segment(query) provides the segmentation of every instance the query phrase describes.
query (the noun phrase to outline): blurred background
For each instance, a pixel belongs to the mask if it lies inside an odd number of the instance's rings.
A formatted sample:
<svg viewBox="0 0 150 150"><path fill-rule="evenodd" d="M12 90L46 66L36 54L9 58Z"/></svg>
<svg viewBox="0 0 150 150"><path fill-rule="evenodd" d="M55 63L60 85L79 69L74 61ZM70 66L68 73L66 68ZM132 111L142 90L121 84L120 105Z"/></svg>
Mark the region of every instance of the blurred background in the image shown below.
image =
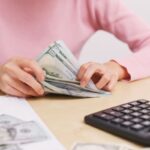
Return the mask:
<svg viewBox="0 0 150 150"><path fill-rule="evenodd" d="M107 33L103 31L99 31L93 35L86 43L83 48L79 59L81 63L81 64L89 61L104 62L112 58L121 57L123 57L128 55L131 53L127 45L124 43L115 38L112 34ZM125 4L126 4L128 8L135 12L135 14L141 17L150 25L150 0L123 0Z"/></svg>

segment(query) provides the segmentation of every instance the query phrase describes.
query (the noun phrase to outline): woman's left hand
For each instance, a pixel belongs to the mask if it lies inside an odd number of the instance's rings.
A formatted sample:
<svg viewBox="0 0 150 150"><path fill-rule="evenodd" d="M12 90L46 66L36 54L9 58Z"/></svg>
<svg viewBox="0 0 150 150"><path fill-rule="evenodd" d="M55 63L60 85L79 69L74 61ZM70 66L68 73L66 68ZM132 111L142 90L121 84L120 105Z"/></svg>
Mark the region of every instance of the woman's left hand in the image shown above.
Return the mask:
<svg viewBox="0 0 150 150"><path fill-rule="evenodd" d="M92 79L98 89L103 89L109 91L110 91L114 88L118 81L119 80L124 79L128 79L130 77L126 69L114 61L110 61L103 64L92 62L86 63L81 66L78 73L77 78L79 80L82 87L85 87L91 79Z"/></svg>

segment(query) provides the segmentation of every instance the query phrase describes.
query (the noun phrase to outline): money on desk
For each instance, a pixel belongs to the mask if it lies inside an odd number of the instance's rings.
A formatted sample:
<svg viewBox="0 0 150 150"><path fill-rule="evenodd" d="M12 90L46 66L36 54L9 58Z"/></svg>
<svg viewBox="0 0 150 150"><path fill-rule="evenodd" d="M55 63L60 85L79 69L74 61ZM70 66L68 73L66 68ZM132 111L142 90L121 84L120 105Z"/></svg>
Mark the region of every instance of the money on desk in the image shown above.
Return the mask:
<svg viewBox="0 0 150 150"><path fill-rule="evenodd" d="M71 52L64 43L63 41L57 41L48 46L48 48L43 51L36 59L39 64L45 72L46 76L44 82L42 82L42 84L45 90L45 93L61 94L66 95L80 97L98 97L110 94L110 93L103 90L98 90L92 81L92 79L89 83L85 88L80 86L80 82L76 80L76 76L80 67L80 66L78 62Z"/></svg>
<svg viewBox="0 0 150 150"><path fill-rule="evenodd" d="M45 140L48 138L47 134L43 131L41 127L34 121L23 121L19 119L9 115L3 114L1 114L0 117L0 150L21 150L19 146L18 148L18 145L23 144L31 143Z"/></svg>
<svg viewBox="0 0 150 150"><path fill-rule="evenodd" d="M133 148L132 148L125 145L112 144L102 143L99 144L95 143L77 143L73 148L72 150L138 150ZM142 148L144 149L140 149L143 150L150 150L150 148Z"/></svg>
<svg viewBox="0 0 150 150"><path fill-rule="evenodd" d="M1 145L0 148L0 150L23 150L21 148L16 145Z"/></svg>

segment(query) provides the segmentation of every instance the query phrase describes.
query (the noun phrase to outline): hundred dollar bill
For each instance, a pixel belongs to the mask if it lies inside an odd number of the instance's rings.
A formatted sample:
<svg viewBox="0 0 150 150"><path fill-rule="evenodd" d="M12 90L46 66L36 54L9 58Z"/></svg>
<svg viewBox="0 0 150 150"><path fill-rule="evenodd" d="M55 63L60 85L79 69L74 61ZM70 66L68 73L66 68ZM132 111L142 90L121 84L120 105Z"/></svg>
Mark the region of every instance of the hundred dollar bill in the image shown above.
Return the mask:
<svg viewBox="0 0 150 150"><path fill-rule="evenodd" d="M51 82L51 80L58 81L66 83L71 83L75 84L80 85L80 82L76 80L67 80L59 78L53 77L55 76L51 76L47 74L45 76L45 80L48 81L50 80Z"/></svg>
<svg viewBox="0 0 150 150"><path fill-rule="evenodd" d="M0 150L23 150L17 145L0 145Z"/></svg>
<svg viewBox="0 0 150 150"><path fill-rule="evenodd" d="M47 79L47 78L44 80L50 84L54 85L61 88L64 87L62 88L70 89L72 87L77 88L79 90L83 90L89 92L87 91L91 92L104 94L102 93L110 93L102 90L98 91L100 90L94 90L89 88L83 87L82 88L78 82L65 81L61 80L49 79L51 78Z"/></svg>
<svg viewBox="0 0 150 150"><path fill-rule="evenodd" d="M47 134L43 131L43 130L36 122L32 121L26 121L28 122L24 122L17 124L16 124L10 127L0 127L0 145L13 144L24 144L33 142L42 141L48 138Z"/></svg>
<svg viewBox="0 0 150 150"><path fill-rule="evenodd" d="M87 143L79 143L75 145L72 150L137 150L123 145L109 144L101 144Z"/></svg>
<svg viewBox="0 0 150 150"><path fill-rule="evenodd" d="M54 93L66 95L70 95L78 97L98 97L100 94L99 93L91 92L84 90L80 90L80 89L70 85L67 86L59 83L49 82L50 83L46 82L43 82L43 85L47 88L47 92L49 88L50 89L50 93ZM52 92L53 91L55 92Z"/></svg>
<svg viewBox="0 0 150 150"><path fill-rule="evenodd" d="M99 97L100 94L106 94L106 92L102 90L100 91L93 90L89 88L85 88L81 87L79 81L64 80L55 78L51 77L53 78L47 78L47 76L44 82L43 81L44 88L46 93L60 94L76 96L81 97ZM109 94L108 92L107 94Z"/></svg>
<svg viewBox="0 0 150 150"><path fill-rule="evenodd" d="M76 80L76 77L80 66L78 62L71 52L65 45L62 41L56 41L51 45L44 51L38 56L37 61L45 72L46 73L46 77L44 82L42 83L46 92L51 91L48 93L53 93L69 95L73 96L88 97L98 97L102 95L108 95L108 92L101 90L99 90L97 89L92 81L91 80L86 88L81 88L79 81ZM55 82L55 83L53 82L54 80Z"/></svg>
<svg viewBox="0 0 150 150"><path fill-rule="evenodd" d="M0 127L4 126L6 126L4 127L9 126L20 123L23 121L19 119L9 115L3 114L1 114L0 117Z"/></svg>

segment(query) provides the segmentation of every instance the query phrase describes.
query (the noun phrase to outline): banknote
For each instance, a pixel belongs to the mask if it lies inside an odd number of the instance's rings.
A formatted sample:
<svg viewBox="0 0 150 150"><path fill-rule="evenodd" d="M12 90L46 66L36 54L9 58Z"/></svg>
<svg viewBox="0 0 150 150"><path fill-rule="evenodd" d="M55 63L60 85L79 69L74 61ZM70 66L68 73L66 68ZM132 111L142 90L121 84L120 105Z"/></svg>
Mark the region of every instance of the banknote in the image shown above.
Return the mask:
<svg viewBox="0 0 150 150"><path fill-rule="evenodd" d="M74 150L150 150L150 148L146 147L148 148L139 148L139 149L131 147L126 145L116 144L101 143L100 144L96 143L78 143L71 149Z"/></svg>
<svg viewBox="0 0 150 150"><path fill-rule="evenodd" d="M79 143L75 145L72 150L137 150L124 145L109 144L102 144L104 143L100 144L98 144L94 143L96 144L92 143Z"/></svg>
<svg viewBox="0 0 150 150"><path fill-rule="evenodd" d="M48 137L47 135L39 125L39 124L34 121L24 121L13 116L6 114L1 114L0 117L0 150L2 149L3 150L7 149L10 150L20 150L20 148L15 144L24 144L34 142L42 141L47 139Z"/></svg>
<svg viewBox="0 0 150 150"><path fill-rule="evenodd" d="M0 145L0 150L23 150L17 145Z"/></svg>
<svg viewBox="0 0 150 150"><path fill-rule="evenodd" d="M4 127L0 127L0 145L5 144L5 145L8 144L13 144L15 143L20 144L24 144L33 142L42 141L46 139L47 139L47 135L37 123L33 121L25 121L27 122L23 122L7 127L8 126Z"/></svg>
<svg viewBox="0 0 150 150"><path fill-rule="evenodd" d="M67 80L59 78L53 77L55 76L51 76L47 74L45 76L45 81L47 81L51 80L49 81L53 80L58 82L58 81L66 83L71 83L75 84L80 85L80 82L76 80Z"/></svg>
<svg viewBox="0 0 150 150"><path fill-rule="evenodd" d="M9 126L20 123L21 121L22 123L22 120L11 116L6 114L1 114L0 117L0 127L5 126Z"/></svg>
<svg viewBox="0 0 150 150"><path fill-rule="evenodd" d="M93 92L92 92L81 90L77 88L70 85L70 89L69 86L64 85L64 87L62 84L58 83L53 84L52 82L46 83L48 82L43 82L43 84L47 89L46 91L50 93L54 93L57 94L55 93L60 94L67 95L71 96L70 95L78 97L97 97L101 94ZM52 92L53 91L55 92Z"/></svg>
<svg viewBox="0 0 150 150"><path fill-rule="evenodd" d="M73 96L86 97L99 97L103 95L107 95L110 94L110 93L103 90L98 90L92 80L89 83L86 88L82 88L80 85L80 82L76 80L78 71L79 71L80 65L69 49L67 47L62 41L57 41L53 43L38 56L36 60L45 72L46 75L45 80L42 84L44 87L46 93L51 93L69 95Z"/></svg>
<svg viewBox="0 0 150 150"><path fill-rule="evenodd" d="M98 97L100 93L101 94L105 94L103 93L107 94L105 92L101 90L102 91L98 91L100 92L87 88L84 88L77 84L60 81L54 80L47 80L43 82L43 86L44 84L47 88L52 89L55 91L58 91L56 92L61 94L62 93L66 95L78 96L83 97Z"/></svg>

